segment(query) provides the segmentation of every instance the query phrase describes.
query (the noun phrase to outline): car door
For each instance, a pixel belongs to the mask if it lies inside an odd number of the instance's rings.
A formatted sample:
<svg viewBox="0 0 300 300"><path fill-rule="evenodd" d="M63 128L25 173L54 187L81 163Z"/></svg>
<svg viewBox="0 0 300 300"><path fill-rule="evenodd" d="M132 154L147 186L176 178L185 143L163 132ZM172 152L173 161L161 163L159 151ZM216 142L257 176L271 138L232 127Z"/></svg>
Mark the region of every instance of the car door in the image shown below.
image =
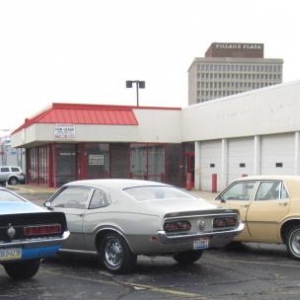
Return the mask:
<svg viewBox="0 0 300 300"><path fill-rule="evenodd" d="M95 240L98 229L104 226L113 222L113 220L111 217L110 210L109 208L112 202L109 194L105 191L98 188L93 190L90 199L89 204L84 217L83 228L85 248L88 251L96 251L96 245Z"/></svg>
<svg viewBox="0 0 300 300"><path fill-rule="evenodd" d="M220 201L220 205L230 208L236 209L239 211L241 219L245 224L245 228L234 240L246 240L250 239L250 234L246 218L247 216L248 210L253 200L253 199L257 185L257 181L242 180L234 182L217 197L215 200Z"/></svg>
<svg viewBox="0 0 300 300"><path fill-rule="evenodd" d="M87 208L88 202L92 189L87 187L77 186L70 186L65 188L60 192L55 195L51 200L51 208L57 211L61 211L65 213L67 221L68 228L70 232L70 237L64 242L63 249L80 250L84 250L85 246L83 231L83 226L84 218Z"/></svg>
<svg viewBox="0 0 300 300"><path fill-rule="evenodd" d="M248 229L251 237L256 241L269 242L280 242L281 240L279 232L279 224L283 218L287 215L290 202L288 193L284 183L279 180L265 180L260 182L256 194L252 203L247 212L246 221L248 225Z"/></svg>

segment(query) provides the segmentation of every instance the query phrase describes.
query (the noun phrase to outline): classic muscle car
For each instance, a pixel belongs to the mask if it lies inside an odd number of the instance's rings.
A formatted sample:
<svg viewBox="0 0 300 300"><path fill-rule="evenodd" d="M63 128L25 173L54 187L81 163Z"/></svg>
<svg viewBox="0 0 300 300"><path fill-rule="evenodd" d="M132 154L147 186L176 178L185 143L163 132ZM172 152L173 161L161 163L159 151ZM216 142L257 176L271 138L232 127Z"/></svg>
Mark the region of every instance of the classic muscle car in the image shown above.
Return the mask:
<svg viewBox="0 0 300 300"><path fill-rule="evenodd" d="M65 215L60 212L50 212L42 207L38 206L17 194L5 188L0 188L0 262L3 266L10 277L17 280L31 278L37 273L40 265L41 259L52 256L58 251L61 246L63 241L67 239L69 235Z"/></svg>
<svg viewBox="0 0 300 300"><path fill-rule="evenodd" d="M171 255L178 263L192 263L198 260L206 248L224 246L236 235L242 231L244 226L240 221L238 212L232 209L220 208L184 191L171 185L143 180L125 179L100 179L96 180L86 180L70 182L62 186L44 205L51 210L66 213L68 227L70 231L70 237L63 245L59 252L87 253L97 255L107 270L113 273L126 273L133 270L137 259L137 255Z"/></svg>

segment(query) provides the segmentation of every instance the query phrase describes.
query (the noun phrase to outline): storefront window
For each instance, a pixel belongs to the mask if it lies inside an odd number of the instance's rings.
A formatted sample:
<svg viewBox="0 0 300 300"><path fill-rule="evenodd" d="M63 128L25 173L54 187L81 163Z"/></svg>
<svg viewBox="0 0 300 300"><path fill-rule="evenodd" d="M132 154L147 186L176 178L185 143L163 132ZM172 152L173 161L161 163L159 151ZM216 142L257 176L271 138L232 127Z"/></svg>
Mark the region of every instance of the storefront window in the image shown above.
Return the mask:
<svg viewBox="0 0 300 300"><path fill-rule="evenodd" d="M75 157L75 145L73 144L62 144L56 146L56 169L57 185L60 186L70 181L72 181L76 179Z"/></svg>
<svg viewBox="0 0 300 300"><path fill-rule="evenodd" d="M149 180L160 181L164 181L165 171L165 149L163 145L150 145L149 148L149 167L148 178Z"/></svg>
<svg viewBox="0 0 300 300"><path fill-rule="evenodd" d="M85 149L86 153L86 178L90 179L95 178L108 178L109 176L109 144L107 143L100 143L98 144L87 144Z"/></svg>
<svg viewBox="0 0 300 300"><path fill-rule="evenodd" d="M131 155L130 159L131 167L131 174L132 178L153 180L156 181L164 181L165 173L165 146L160 144L131 144Z"/></svg>
<svg viewBox="0 0 300 300"><path fill-rule="evenodd" d="M39 173L39 180L38 178L39 183L44 184L48 183L49 176L48 169L48 156L49 158L48 151L48 147L41 147L38 149L39 153L39 157L38 155L39 161L38 165L39 167L38 175Z"/></svg>
<svg viewBox="0 0 300 300"><path fill-rule="evenodd" d="M32 183L37 183L38 181L38 148L32 148L28 150L28 157L29 159L27 161L27 182Z"/></svg>

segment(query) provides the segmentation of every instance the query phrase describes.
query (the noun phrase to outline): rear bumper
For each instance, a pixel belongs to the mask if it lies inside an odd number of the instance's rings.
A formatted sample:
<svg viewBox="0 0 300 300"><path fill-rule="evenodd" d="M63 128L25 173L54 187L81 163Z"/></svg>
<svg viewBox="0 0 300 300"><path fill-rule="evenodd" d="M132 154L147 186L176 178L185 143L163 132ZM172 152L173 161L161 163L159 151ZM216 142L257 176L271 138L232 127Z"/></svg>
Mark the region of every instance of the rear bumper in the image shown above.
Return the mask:
<svg viewBox="0 0 300 300"><path fill-rule="evenodd" d="M58 237L40 238L24 240L19 240L7 242L0 242L0 251L3 249L18 248L22 248L22 256L21 260L24 260L38 258L43 258L47 257L52 256L61 248L63 242L69 237L70 233L69 231L65 231L62 237Z"/></svg>
<svg viewBox="0 0 300 300"><path fill-rule="evenodd" d="M244 228L244 224L242 222L238 227L232 230L198 234L189 235L181 236L168 236L164 231L160 231L155 235L126 236L128 240L132 251L137 254L153 255L167 253L173 253L194 250L194 245L197 240L203 239L208 240L207 242L208 248L217 248L222 247L226 245L233 240L233 238L239 234Z"/></svg>
<svg viewBox="0 0 300 300"><path fill-rule="evenodd" d="M238 227L234 229L221 231L209 232L201 233L190 235L186 235L182 236L182 235L173 236L167 235L165 231L159 231L158 233L158 237L162 244L173 244L185 242L192 242L196 239L203 238L209 238L211 241L211 245L218 246L219 243L221 247L227 240L227 243L240 233L241 233L244 228L244 224L240 223Z"/></svg>

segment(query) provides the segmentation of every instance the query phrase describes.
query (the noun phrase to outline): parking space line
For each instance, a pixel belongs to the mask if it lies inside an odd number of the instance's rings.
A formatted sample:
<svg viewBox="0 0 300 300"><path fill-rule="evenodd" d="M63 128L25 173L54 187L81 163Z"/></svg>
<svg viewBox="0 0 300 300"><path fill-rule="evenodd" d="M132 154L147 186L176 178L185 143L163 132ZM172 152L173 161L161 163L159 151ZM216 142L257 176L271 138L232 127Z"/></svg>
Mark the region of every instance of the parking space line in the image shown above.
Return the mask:
<svg viewBox="0 0 300 300"><path fill-rule="evenodd" d="M231 262L237 263L248 264L265 265L280 267L282 267L287 268L285 267L294 268L300 268L300 265L291 264L281 263L277 261L275 262L268 262L245 260L230 259ZM220 257L215 257L214 260L218 260L224 262L228 262L228 256L226 259L218 258Z"/></svg>
<svg viewBox="0 0 300 300"><path fill-rule="evenodd" d="M173 289L160 287L157 287L149 285L138 284L130 282L130 283L125 281L117 280L116 279L111 277L111 280L96 279L74 275L64 274L60 272L47 270L45 270L42 272L52 275L59 276L57 275L62 276L73 279L93 282L111 285L120 285L129 287L134 289L135 290L148 290L153 292L157 292L162 294L171 295L177 298L178 299L188 299L193 300L191 299L204 300L212 300L212 298L205 296L193 293L190 293ZM102 273L102 275L106 276L107 275Z"/></svg>

